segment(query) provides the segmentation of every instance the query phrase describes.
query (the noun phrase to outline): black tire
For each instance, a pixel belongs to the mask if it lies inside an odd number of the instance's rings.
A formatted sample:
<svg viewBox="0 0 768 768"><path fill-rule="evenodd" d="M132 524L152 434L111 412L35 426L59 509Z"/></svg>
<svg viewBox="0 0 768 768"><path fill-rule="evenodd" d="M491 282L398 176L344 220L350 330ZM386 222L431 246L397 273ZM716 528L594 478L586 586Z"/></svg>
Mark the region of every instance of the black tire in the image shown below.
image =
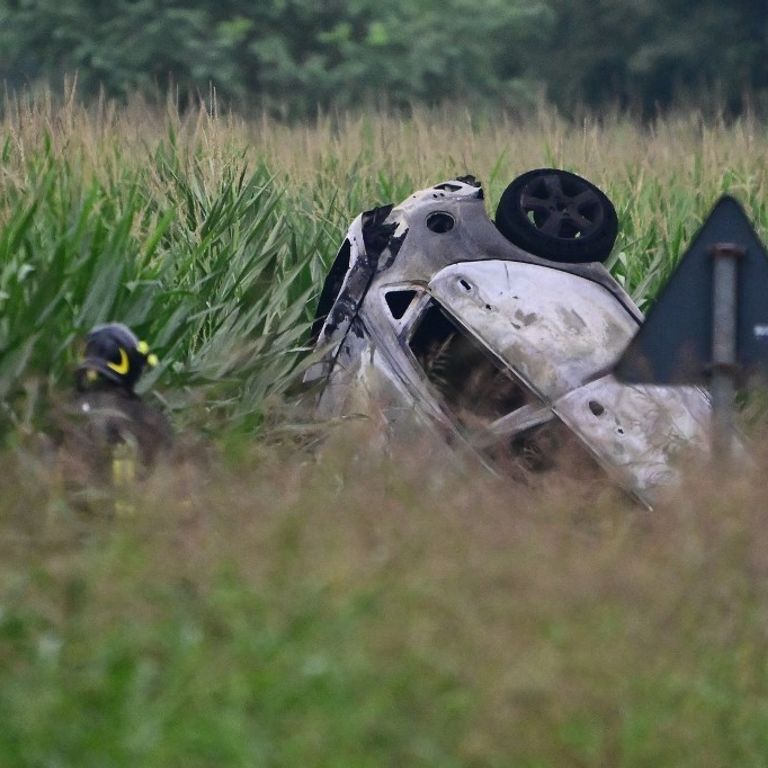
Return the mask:
<svg viewBox="0 0 768 768"><path fill-rule="evenodd" d="M562 170L545 168L530 171L516 178L504 191L497 207L495 223L503 235L514 244L530 253L552 261L570 263L603 262L611 253L618 231L618 220L614 206L605 194L595 185L579 176Z"/></svg>

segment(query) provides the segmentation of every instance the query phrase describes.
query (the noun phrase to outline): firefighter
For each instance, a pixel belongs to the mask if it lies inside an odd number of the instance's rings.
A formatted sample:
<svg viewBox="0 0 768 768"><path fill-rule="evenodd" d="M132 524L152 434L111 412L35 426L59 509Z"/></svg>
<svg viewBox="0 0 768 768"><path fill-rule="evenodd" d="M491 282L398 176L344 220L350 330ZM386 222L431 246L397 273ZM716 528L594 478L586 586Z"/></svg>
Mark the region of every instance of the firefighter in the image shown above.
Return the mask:
<svg viewBox="0 0 768 768"><path fill-rule="evenodd" d="M139 340L125 324L109 323L94 327L87 336L84 355L76 371L76 397L74 407L80 427L76 432L75 444L70 446L102 480L111 481L117 491L129 485L164 452L172 446L172 434L169 422L161 412L144 402L134 389L144 370L157 364L157 357L151 353L147 343ZM116 511L120 511L120 504L116 502Z"/></svg>

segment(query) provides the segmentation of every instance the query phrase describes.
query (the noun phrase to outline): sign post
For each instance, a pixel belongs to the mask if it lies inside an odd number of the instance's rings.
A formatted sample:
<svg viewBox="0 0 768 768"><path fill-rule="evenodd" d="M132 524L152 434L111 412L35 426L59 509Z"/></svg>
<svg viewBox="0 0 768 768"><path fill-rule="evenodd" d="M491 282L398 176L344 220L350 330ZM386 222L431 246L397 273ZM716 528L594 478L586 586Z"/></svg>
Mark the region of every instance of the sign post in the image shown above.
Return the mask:
<svg viewBox="0 0 768 768"><path fill-rule="evenodd" d="M745 248L733 243L716 243L711 250L713 262L712 323L712 358L710 390L712 405L711 441L713 458L717 461L729 462L732 456L735 427L735 407L737 364L737 311L739 270L738 266L739 258L745 255Z"/></svg>
<svg viewBox="0 0 768 768"><path fill-rule="evenodd" d="M739 387L749 374L760 373L768 380L768 254L737 200L726 196L719 200L658 297L645 322L628 346L614 370L617 379L629 384L701 385L709 388L712 406L711 440L713 460L726 463L732 458L735 439L735 398Z"/></svg>

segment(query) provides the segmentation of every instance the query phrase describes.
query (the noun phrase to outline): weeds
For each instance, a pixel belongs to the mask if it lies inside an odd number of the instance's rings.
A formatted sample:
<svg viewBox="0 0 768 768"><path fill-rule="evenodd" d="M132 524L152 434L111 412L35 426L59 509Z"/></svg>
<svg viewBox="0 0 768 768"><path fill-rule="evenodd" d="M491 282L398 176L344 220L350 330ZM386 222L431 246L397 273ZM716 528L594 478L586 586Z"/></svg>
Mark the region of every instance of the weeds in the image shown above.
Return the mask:
<svg viewBox="0 0 768 768"><path fill-rule="evenodd" d="M121 319L153 343L163 362L143 386L159 388L179 425L192 424L213 433L259 429L266 401L285 392L300 364L314 298L347 224L356 213L375 204L402 199L415 188L470 170L486 181L491 207L509 180L527 168L549 164L574 169L604 186L617 205L622 229L609 266L642 308L647 308L719 193L729 191L739 196L763 233L768 225L765 158L757 151L766 128L747 119L730 126L706 126L695 116L660 123L646 132L616 117L577 128L546 112L526 124L459 113L417 113L410 119L344 115L318 118L312 126L287 127L267 120L247 122L201 110L181 116L170 105L165 115L138 102L120 109L106 102L89 110L71 94L60 107L46 94L33 97L6 95L0 132L3 163L0 189L0 429L31 429L51 391L67 385L81 336L96 322Z"/></svg>
<svg viewBox="0 0 768 768"><path fill-rule="evenodd" d="M219 463L203 474L196 465L161 469L134 493L131 516L112 519L108 506L84 519L34 466L12 463L14 495L2 498L0 526L0 752L4 765L413 765L436 766L497 765L761 765L766 745L765 602L766 534L758 468L739 477L709 481L701 476L650 514L611 495L594 496L567 479L535 490L434 465L427 451L414 450L396 463L365 459L350 451L327 455L321 464L298 461L279 451L251 452L232 467Z"/></svg>
<svg viewBox="0 0 768 768"><path fill-rule="evenodd" d="M82 107L74 97L59 107L43 96L6 96L0 123L0 424L4 442L0 488L0 766L318 765L525 766L764 765L768 719L765 647L766 526L761 453L743 473L693 472L687 485L651 514L567 476L529 487L446 466L431 448L416 446L395 463L371 459L357 449L316 459L290 439L293 414L280 400L303 365L306 332L323 274L351 217L374 204L401 199L414 189L469 170L485 181L490 206L517 172L552 164L580 172L605 188L617 205L622 228L610 266L641 306L647 308L719 193L736 193L765 237L767 229L765 126L746 120L730 125L705 125L694 115L642 130L615 116L575 127L548 113L527 124L454 113L416 113L410 120L337 114L300 128L206 113L158 113L142 105ZM125 321L151 342L162 363L143 384L161 396L179 431L207 444L130 489L132 515L115 518L108 490L84 503L72 494L44 439L47 406L65 396L82 335L103 319ZM282 437L265 441L265 424Z"/></svg>

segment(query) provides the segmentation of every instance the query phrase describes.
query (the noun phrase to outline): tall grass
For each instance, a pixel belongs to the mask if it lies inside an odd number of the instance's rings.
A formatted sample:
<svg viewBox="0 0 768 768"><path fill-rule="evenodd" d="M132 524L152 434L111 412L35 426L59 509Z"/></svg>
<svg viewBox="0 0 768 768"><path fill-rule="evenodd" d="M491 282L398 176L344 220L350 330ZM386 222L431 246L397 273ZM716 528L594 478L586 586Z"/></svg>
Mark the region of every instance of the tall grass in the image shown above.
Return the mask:
<svg viewBox="0 0 768 768"><path fill-rule="evenodd" d="M768 455L757 448L748 467L691 471L687 484L648 514L608 490L559 475L522 487L469 468L446 467L429 444L387 462L362 450L377 445L365 426L353 449L328 447L322 459L268 433L296 418L279 404L305 361L306 331L323 274L351 217L376 203L399 200L416 188L469 170L485 181L489 211L510 179L533 166L554 165L578 171L605 188L617 205L622 227L610 266L643 307L649 304L717 196L728 191L741 199L764 237L768 236L766 126L750 120L710 125L691 114L642 129L616 115L572 125L549 113L525 123L461 112L417 113L407 120L367 115L325 115L306 127L240 119L211 110L159 112L142 104L81 106L73 96L60 105L43 96L6 95L0 122L0 543L0 766L527 766L763 766L768 755L765 468ZM144 382L171 414L177 430L219 450L182 455L135 485L82 498L46 441L48 403L66 396L81 337L103 319L125 321L152 343L162 363Z"/></svg>
<svg viewBox="0 0 768 768"><path fill-rule="evenodd" d="M11 126L6 132L0 249L3 335L0 362L0 396L6 404L6 417L16 418L14 402L23 386L29 396L67 381L78 349L75 343L93 324L119 318L157 346L163 362L145 386L160 378L176 393L170 404L181 410L191 387L203 390L209 407L223 405L228 421L253 420L269 387L279 391L297 362L317 273L312 272L320 229L310 218L292 223L286 211L285 193L261 160L248 165L241 149L219 155L215 164L200 149L187 152L170 124L164 137L147 145L141 154L133 156L117 140L99 148L76 141L76 127L68 137L43 131L31 151ZM88 152L104 153L103 168L89 168Z"/></svg>
<svg viewBox="0 0 768 768"><path fill-rule="evenodd" d="M648 305L715 199L725 191L739 196L763 233L767 233L765 126L747 118L732 124L709 125L693 114L642 129L616 116L572 125L547 112L525 123L464 112L417 113L407 120L378 115L336 115L320 117L311 125L287 127L265 118L250 122L202 108L180 116L170 105L164 114L139 102L121 107L106 102L86 108L73 95L57 104L49 96L5 95L0 126L0 385L3 431L34 417L49 391L68 383L79 339L95 322L116 318L132 325L158 349L163 364L144 385L164 393L179 422L252 429L261 423L264 401L286 389L301 358L307 323L323 274L350 218L373 204L399 200L416 188L471 170L485 182L491 208L510 179L528 168L551 164L580 172L605 188L620 210L621 231L610 266L642 306Z"/></svg>
<svg viewBox="0 0 768 768"><path fill-rule="evenodd" d="M767 748L768 700L765 494L759 482L762 469L731 479L699 477L650 515L609 494L595 496L566 480L534 491L436 466L424 449L393 463L338 453L319 465L261 451L201 473L196 465L160 472L132 493L132 515L83 517L67 505L44 465L5 463L14 483L0 497L0 761L5 766L517 766L763 766Z"/></svg>

